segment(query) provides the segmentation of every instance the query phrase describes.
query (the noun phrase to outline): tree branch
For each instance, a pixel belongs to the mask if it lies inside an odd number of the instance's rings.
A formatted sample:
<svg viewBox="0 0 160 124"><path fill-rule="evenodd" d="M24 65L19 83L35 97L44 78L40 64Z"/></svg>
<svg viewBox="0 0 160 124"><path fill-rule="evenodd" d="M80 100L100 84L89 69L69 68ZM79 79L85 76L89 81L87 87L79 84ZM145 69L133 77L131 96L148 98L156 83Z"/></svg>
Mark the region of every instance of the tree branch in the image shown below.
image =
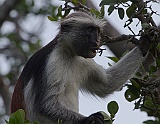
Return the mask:
<svg viewBox="0 0 160 124"><path fill-rule="evenodd" d="M138 39L135 38L134 35L128 35L122 34L122 35L115 37L110 37L107 35L102 36L102 42L105 44L110 43L114 43L123 41L132 42L134 44L138 44Z"/></svg>

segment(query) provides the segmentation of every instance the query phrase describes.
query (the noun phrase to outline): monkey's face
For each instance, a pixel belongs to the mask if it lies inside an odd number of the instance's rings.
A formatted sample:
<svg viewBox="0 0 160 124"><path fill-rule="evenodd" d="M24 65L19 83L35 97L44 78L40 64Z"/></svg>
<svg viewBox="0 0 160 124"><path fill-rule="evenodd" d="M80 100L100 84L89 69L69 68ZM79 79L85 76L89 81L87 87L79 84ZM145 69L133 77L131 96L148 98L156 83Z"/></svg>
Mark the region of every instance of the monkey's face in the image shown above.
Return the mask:
<svg viewBox="0 0 160 124"><path fill-rule="evenodd" d="M65 44L70 44L71 42L71 48L75 54L76 55L81 56L85 58L92 58L96 56L96 51L99 49L100 45L100 31L102 30L104 23L105 25L104 21L100 20L98 20L87 14L82 12L79 12L71 14L64 19L61 23L61 32L63 39L63 41L69 41Z"/></svg>
<svg viewBox="0 0 160 124"><path fill-rule="evenodd" d="M86 52L86 56L87 58L91 58L95 57L98 49L99 49L100 45L100 29L97 27L91 26L89 27L88 28L88 29L86 33L87 37L88 37L86 41L87 42L86 45L86 50L83 52Z"/></svg>
<svg viewBox="0 0 160 124"><path fill-rule="evenodd" d="M98 49L99 49L100 45L100 29L98 27L94 26L84 26L82 30L82 28L80 29L76 29L79 30L76 35L76 39L73 40L73 47L77 55L81 56L85 58L91 58L95 57Z"/></svg>

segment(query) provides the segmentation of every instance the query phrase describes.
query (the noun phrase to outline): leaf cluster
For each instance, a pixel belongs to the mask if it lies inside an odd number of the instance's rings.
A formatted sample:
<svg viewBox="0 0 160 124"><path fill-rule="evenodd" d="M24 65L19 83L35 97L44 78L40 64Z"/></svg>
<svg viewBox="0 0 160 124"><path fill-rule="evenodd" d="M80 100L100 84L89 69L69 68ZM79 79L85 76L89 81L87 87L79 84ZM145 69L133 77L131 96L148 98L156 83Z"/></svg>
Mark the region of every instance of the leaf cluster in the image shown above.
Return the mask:
<svg viewBox="0 0 160 124"><path fill-rule="evenodd" d="M27 121L25 118L25 114L24 110L20 109L16 111L17 112L12 113L9 119L9 121L5 120L7 124L31 124L28 119ZM40 124L37 122L33 122L35 123L31 123L34 124Z"/></svg>
<svg viewBox="0 0 160 124"><path fill-rule="evenodd" d="M66 1L63 7L62 5L58 7L58 11L56 15L56 16L53 17L52 15L47 17L49 18L48 19L51 21L57 21L59 19L66 17L72 10L75 11L80 11L88 13L93 15L98 18L103 18L105 14L104 6L101 6L99 11L93 8L90 8L84 5L86 2L86 0L82 0L82 2L79 2L79 0L75 0L67 1L69 0L64 0L62 1Z"/></svg>

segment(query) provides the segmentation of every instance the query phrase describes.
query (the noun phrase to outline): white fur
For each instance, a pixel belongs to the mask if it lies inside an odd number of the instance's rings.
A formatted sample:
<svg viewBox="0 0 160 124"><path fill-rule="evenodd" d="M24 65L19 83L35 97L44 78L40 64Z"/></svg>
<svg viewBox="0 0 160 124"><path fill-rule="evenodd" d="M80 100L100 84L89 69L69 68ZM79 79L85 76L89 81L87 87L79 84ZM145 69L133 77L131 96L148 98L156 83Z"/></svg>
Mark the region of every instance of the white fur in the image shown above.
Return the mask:
<svg viewBox="0 0 160 124"><path fill-rule="evenodd" d="M27 104L26 105L26 109L27 113L26 111L27 116L26 114L27 118L29 118L31 121L35 119L32 118L36 117L34 115L33 108L34 98L35 100L34 96L35 97L33 93L32 95L33 88L32 90L32 85L33 83L32 78L27 85L24 90L24 99L25 103L29 103Z"/></svg>
<svg viewBox="0 0 160 124"><path fill-rule="evenodd" d="M78 56L73 59L74 58L67 58L65 57L63 52L58 48L52 52L47 64L46 72L48 76L48 80L47 82L51 87L55 85L60 89L57 93L58 95L58 99L61 104L67 108L72 110L76 112L78 112L78 90L81 89L85 91L90 92L91 94L99 96L103 98L110 94L121 86L132 76L143 60L144 59L141 54L140 50L137 48L133 49L132 51L116 64L113 66L105 70L99 65L95 63L93 59L85 58ZM55 94L52 90L48 90L48 95L52 95L52 93ZM92 77L87 77L90 75ZM92 80L95 79L97 80Z"/></svg>
<svg viewBox="0 0 160 124"><path fill-rule="evenodd" d="M56 112L56 114L63 117L68 116L65 118L75 118L72 120L66 121L66 124L74 124L74 121L85 117L82 115L78 114L79 105L78 104L78 93L81 89L95 96L99 96L99 97L103 98L112 93L117 89L123 85L134 73L144 59L139 49L137 48L134 49L124 57L115 65L105 70L92 59L88 58L87 59L79 56L69 57L65 50L64 52L62 47L58 45L50 54L47 62L45 72L47 76L48 74L46 85L48 88L47 94L44 99L41 100L45 103L44 107L50 111L47 112L51 113ZM47 122L49 123L53 121L41 116L33 111L33 105L34 95L32 87L32 79L28 84L25 89L24 95L25 99L25 103L30 103L26 105L27 107L27 117L32 121L37 120L42 123ZM52 98L51 101L47 101L47 98Z"/></svg>
<svg viewBox="0 0 160 124"><path fill-rule="evenodd" d="M106 21L103 19L98 18L95 16L90 15L86 13L81 12L78 13L82 14L81 13L84 15L82 16L80 16L76 17L78 16L74 16L67 18L66 18L63 20L60 21L63 23L73 22L76 23L77 25L82 24L93 24L101 29L104 29L102 28L106 25Z"/></svg>

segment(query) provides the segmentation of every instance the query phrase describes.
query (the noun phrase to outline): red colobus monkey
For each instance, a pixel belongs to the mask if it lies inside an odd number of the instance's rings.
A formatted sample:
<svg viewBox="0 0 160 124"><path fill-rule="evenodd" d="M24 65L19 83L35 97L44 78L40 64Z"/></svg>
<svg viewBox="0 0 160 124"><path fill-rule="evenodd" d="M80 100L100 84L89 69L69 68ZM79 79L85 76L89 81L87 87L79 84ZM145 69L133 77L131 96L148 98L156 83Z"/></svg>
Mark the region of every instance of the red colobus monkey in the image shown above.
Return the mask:
<svg viewBox="0 0 160 124"><path fill-rule="evenodd" d="M101 66L94 62L93 58L96 54L96 50L98 50L100 46L100 34L105 24L103 20L96 19L90 15L82 12L76 12L71 14L62 20L60 26L60 30L56 37L47 45L35 53L29 60L25 66L16 84L12 99L11 106L11 112L14 112L18 109L24 109L26 113L26 118L30 120L31 122L38 121L42 124L51 123L51 124L56 123L61 120L63 124L104 124L102 113L98 112L93 114L88 117L86 117L78 113L78 94L79 90L87 92L93 95L98 97L103 98L107 96L123 85L134 73L144 59L144 56L147 52L149 48L149 45L144 46L140 45L137 46L120 60L120 61L113 66L107 69L103 69Z"/></svg>

